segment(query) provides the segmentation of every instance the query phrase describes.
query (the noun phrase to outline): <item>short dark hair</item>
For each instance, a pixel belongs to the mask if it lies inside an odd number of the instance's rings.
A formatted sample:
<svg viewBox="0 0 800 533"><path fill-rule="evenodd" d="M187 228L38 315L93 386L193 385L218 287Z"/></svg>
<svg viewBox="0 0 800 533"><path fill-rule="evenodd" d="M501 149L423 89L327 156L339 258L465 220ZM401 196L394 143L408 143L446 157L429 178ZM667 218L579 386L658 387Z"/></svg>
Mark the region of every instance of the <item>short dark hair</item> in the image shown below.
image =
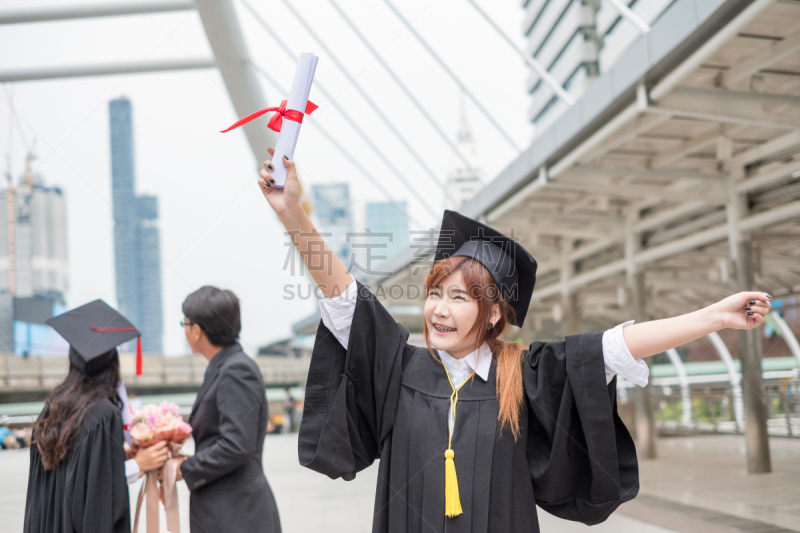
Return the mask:
<svg viewBox="0 0 800 533"><path fill-rule="evenodd" d="M233 344L237 341L241 329L240 310L239 301L233 292L210 286L204 286L187 296L182 305L184 316L203 330L211 344L215 346L227 346Z"/></svg>

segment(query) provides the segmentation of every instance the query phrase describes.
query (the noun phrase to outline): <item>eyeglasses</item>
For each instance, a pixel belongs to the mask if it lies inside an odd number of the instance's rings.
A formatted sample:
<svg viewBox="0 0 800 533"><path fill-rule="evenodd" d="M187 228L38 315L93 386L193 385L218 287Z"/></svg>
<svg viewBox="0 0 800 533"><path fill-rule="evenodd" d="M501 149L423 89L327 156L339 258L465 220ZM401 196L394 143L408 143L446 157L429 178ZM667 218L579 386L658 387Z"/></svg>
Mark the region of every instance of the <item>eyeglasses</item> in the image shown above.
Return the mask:
<svg viewBox="0 0 800 533"><path fill-rule="evenodd" d="M196 324L188 321L189 320L184 320L180 322L180 325L183 327L190 327Z"/></svg>

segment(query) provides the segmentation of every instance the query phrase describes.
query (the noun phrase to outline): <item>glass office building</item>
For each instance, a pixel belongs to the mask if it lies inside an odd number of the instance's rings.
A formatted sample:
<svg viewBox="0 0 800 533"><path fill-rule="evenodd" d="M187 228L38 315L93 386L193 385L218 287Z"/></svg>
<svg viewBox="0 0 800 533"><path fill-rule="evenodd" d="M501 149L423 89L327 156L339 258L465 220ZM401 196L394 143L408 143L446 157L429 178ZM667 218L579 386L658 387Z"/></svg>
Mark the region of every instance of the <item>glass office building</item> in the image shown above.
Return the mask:
<svg viewBox="0 0 800 533"><path fill-rule="evenodd" d="M160 260L160 240L158 208L158 199L153 196L136 196L135 183L132 111L130 100L124 97L109 101L112 193L114 217L114 238L117 304L119 309L142 333L142 348L145 353L162 353L163 323L162 290Z"/></svg>

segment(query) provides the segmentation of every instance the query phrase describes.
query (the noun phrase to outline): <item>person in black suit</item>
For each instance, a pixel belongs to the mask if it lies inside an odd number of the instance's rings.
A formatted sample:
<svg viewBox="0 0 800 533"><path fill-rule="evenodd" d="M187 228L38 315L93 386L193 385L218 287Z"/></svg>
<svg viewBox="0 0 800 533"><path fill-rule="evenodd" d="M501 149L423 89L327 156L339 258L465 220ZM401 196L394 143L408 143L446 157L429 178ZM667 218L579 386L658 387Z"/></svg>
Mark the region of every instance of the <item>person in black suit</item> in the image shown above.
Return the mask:
<svg viewBox="0 0 800 533"><path fill-rule="evenodd" d="M189 295L183 303L185 335L193 353L200 353L209 360L204 381L197 395L189 421L192 427L196 450L194 455L184 460L180 467L180 474L190 490L190 525L192 533L215 531L251 533L281 533L279 514L273 494L263 471L262 454L268 418L268 409L262 375L256 363L245 354L237 341L241 327L239 301L232 292L206 286Z"/></svg>

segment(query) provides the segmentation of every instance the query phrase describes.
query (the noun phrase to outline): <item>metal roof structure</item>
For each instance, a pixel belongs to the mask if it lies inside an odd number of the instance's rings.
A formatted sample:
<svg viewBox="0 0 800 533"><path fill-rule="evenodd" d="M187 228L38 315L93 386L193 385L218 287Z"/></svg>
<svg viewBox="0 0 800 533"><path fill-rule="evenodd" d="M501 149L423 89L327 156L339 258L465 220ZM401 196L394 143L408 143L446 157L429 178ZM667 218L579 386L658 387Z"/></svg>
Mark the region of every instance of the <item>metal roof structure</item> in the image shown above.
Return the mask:
<svg viewBox="0 0 800 533"><path fill-rule="evenodd" d="M458 209L464 214L485 221L505 233L517 235L540 263L530 322L571 312L563 307L565 295L578 295L571 311L598 324L612 325L630 316L626 274L632 267L643 275L647 290L646 313L649 318L668 316L717 301L731 292L734 267L729 241L732 233L743 233L756 246L755 286L776 296L800 293L800 150L800 2L760 0L755 2L678 0L587 93L548 127L517 160ZM384 283L421 283L428 269L416 268L431 250L416 249L394 259L395 276L378 280ZM731 196L746 198L746 205L733 206Z"/></svg>

